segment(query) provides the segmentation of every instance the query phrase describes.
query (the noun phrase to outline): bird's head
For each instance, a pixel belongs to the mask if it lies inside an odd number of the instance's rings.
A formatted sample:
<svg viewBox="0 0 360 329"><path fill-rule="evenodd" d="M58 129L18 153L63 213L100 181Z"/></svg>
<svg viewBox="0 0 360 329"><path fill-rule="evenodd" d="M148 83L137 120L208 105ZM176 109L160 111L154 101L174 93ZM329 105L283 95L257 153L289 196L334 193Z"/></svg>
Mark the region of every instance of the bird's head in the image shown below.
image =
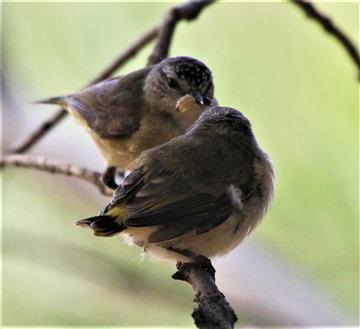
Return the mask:
<svg viewBox="0 0 360 329"><path fill-rule="evenodd" d="M188 134L199 134L211 136L219 136L225 138L227 138L233 142L247 145L255 143L255 138L253 134L250 121L239 111L228 107L220 107L218 106L210 108L203 112L193 126L189 129Z"/></svg>
<svg viewBox="0 0 360 329"><path fill-rule="evenodd" d="M155 103L159 110L167 112L173 112L176 110L175 106L178 99L185 95L189 94L193 96L199 105L210 105L213 99L214 90L212 74L209 68L200 61L190 57L181 56L179 57L169 57L153 67L145 83L145 93L148 101Z"/></svg>

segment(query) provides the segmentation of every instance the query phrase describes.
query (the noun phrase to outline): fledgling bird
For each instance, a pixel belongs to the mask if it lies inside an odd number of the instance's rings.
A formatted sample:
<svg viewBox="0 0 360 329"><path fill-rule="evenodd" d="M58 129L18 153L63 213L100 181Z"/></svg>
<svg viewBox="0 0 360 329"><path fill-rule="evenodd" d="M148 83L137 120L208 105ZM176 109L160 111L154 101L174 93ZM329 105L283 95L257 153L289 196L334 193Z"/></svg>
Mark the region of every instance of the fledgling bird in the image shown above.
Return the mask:
<svg viewBox="0 0 360 329"><path fill-rule="evenodd" d="M109 79L86 88L71 95L46 99L39 102L61 105L65 109L88 131L110 168L107 174L111 176L114 168L125 168L140 155L142 151L156 146L184 133L186 129L194 123L204 109L203 105L216 105L216 100L213 101L214 88L211 70L204 64L193 58L182 56L165 59L156 65L139 70L124 76ZM186 94L193 95L200 106L195 107L185 113L178 113L175 108L176 101ZM113 185L109 176L110 180L108 185Z"/></svg>
<svg viewBox="0 0 360 329"><path fill-rule="evenodd" d="M114 193L111 203L101 211L100 215L78 221L78 225L91 228L97 236L111 236L120 233L150 254L162 259L170 259L180 262L201 262L205 259L225 254L238 245L254 228L263 217L270 204L273 191L273 169L269 158L260 148L253 134L250 123L239 111L225 107L213 107L203 112L193 126L184 134L164 144L143 152L137 160L129 166L127 173L122 183ZM181 111L191 110L188 105Z"/></svg>

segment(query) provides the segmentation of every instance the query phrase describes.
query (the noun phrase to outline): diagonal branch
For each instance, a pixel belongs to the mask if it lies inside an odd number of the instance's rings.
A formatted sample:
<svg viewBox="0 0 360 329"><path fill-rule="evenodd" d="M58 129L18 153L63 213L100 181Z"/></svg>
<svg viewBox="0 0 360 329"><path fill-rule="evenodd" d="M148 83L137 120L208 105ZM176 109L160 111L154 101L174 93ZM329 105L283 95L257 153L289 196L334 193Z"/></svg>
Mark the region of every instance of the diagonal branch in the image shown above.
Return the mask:
<svg viewBox="0 0 360 329"><path fill-rule="evenodd" d="M153 65L168 57L169 51L175 28L179 21L184 20L190 21L196 19L203 9L214 2L216 0L199 0L197 1L190 1L180 5L173 8L168 11L165 17L161 29L160 27L159 35L158 39L152 54L150 56L148 61L148 65Z"/></svg>
<svg viewBox="0 0 360 329"><path fill-rule="evenodd" d="M59 109L55 114L45 121L34 131L19 145L15 148L11 150L12 153L16 153L19 154L24 153L30 149L36 144L54 127L66 116L68 112L67 111L63 109Z"/></svg>
<svg viewBox="0 0 360 329"><path fill-rule="evenodd" d="M0 168L3 168L7 166L14 166L26 168L35 169L42 171L48 172L54 174L59 174L74 177L88 182L92 184L97 187L101 194L106 195L111 195L111 194L102 181L102 177L101 173L84 168L75 166L58 160L50 159L40 156L35 156L15 154L11 154L9 155L5 155L0 161Z"/></svg>
<svg viewBox="0 0 360 329"><path fill-rule="evenodd" d="M94 84L103 80L109 77L116 71L125 64L128 60L132 58L142 49L153 40L156 38L159 32L159 28L157 25L148 31L137 40L127 49L107 68L88 84L88 86Z"/></svg>
<svg viewBox="0 0 360 329"><path fill-rule="evenodd" d="M357 48L352 42L346 34L338 27L335 24L331 19L319 11L312 3L302 0L290 0L295 4L304 11L304 12L309 18L313 19L322 26L325 31L334 37L347 52L351 59L357 67L358 73L360 79L360 56Z"/></svg>

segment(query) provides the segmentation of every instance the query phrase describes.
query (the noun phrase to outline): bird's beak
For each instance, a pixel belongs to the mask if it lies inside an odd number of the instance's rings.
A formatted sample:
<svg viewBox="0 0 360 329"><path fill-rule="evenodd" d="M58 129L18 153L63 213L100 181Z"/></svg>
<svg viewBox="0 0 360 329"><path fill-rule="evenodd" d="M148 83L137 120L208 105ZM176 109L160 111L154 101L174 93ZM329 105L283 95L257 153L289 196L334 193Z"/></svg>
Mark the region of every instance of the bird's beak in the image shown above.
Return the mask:
<svg viewBox="0 0 360 329"><path fill-rule="evenodd" d="M205 104L203 96L198 92L195 92L194 95L193 94L195 100L197 104L202 106L203 105Z"/></svg>
<svg viewBox="0 0 360 329"><path fill-rule="evenodd" d="M176 106L176 110L179 112L185 112L192 108L194 105L199 106L197 105L204 106L204 105L208 106L211 104L211 100L207 97L203 97L199 92L196 92L192 94L187 94L182 97L177 101Z"/></svg>
<svg viewBox="0 0 360 329"><path fill-rule="evenodd" d="M211 100L208 97L204 96L201 95L200 92L195 92L193 95L195 100L198 105L202 106L206 105L204 106L209 106L211 104Z"/></svg>
<svg viewBox="0 0 360 329"><path fill-rule="evenodd" d="M186 94L177 101L176 106L176 110L179 112L185 112L191 108L195 104L195 100L194 96L190 95L191 94Z"/></svg>

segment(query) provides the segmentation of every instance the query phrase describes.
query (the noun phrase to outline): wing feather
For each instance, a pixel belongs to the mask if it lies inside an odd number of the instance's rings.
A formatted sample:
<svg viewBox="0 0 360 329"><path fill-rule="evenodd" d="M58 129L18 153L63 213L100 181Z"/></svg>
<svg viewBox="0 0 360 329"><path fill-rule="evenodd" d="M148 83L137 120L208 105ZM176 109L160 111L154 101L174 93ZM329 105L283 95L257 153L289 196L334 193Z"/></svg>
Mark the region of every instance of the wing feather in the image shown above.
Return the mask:
<svg viewBox="0 0 360 329"><path fill-rule="evenodd" d="M143 104L142 93L143 85L146 77L149 71L149 67L122 77L112 78L86 88L77 93L70 95L65 98L66 103L85 120L87 124L95 133L104 138L118 138L131 136L131 134L139 128L142 115Z"/></svg>
<svg viewBox="0 0 360 329"><path fill-rule="evenodd" d="M165 241L190 232L197 234L203 233L220 224L227 219L232 212L233 207L230 199L226 191L218 197L205 193L198 192L185 182L174 179L172 175L162 176L162 183L152 183L152 180L144 184L133 198L127 205L128 215L124 220L124 224L129 227L145 227L158 226L158 230L150 236L149 242L158 242Z"/></svg>

